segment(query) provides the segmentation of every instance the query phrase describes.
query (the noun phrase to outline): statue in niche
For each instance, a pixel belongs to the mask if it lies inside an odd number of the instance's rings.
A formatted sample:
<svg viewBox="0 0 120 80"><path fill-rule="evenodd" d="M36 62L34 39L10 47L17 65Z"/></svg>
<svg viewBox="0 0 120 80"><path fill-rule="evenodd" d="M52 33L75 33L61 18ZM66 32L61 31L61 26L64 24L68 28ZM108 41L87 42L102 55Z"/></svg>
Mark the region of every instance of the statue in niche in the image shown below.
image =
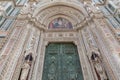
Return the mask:
<svg viewBox="0 0 120 80"><path fill-rule="evenodd" d="M97 76L98 80L108 80L107 76L103 67L102 64L99 54L96 52L92 52L91 58L95 71L95 72Z"/></svg>
<svg viewBox="0 0 120 80"><path fill-rule="evenodd" d="M25 61L22 68L20 78L20 80L27 80L27 79L29 75L30 68L33 60L32 53L29 54L25 56Z"/></svg>
<svg viewBox="0 0 120 80"><path fill-rule="evenodd" d="M56 61L55 63L56 60L54 56L52 56L51 59L49 70L48 75L48 79L51 80L57 80L56 75Z"/></svg>

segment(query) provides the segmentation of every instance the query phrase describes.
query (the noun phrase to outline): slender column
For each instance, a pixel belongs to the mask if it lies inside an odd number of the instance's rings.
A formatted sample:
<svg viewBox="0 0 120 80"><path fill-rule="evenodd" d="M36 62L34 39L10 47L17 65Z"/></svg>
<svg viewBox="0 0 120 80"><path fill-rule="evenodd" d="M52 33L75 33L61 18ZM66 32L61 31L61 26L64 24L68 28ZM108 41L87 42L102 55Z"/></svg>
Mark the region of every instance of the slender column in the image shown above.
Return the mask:
<svg viewBox="0 0 120 80"><path fill-rule="evenodd" d="M44 64L45 52L45 51L47 44L46 46L45 41L43 41L41 47L40 57L39 66L38 72L40 73L38 73L39 75L37 76L37 80L42 80L42 76ZM44 34L45 33L41 34L41 38L43 38L44 35ZM43 39L43 40L44 40L45 39Z"/></svg>
<svg viewBox="0 0 120 80"><path fill-rule="evenodd" d="M40 63L41 59L42 61L41 57L41 53L42 49L41 49L43 46L42 47L43 43L43 38L44 34L43 36L43 31L40 31L39 43L38 46L36 54L38 55L35 56L36 58L34 66L33 74L31 75L33 75L31 80L39 80L40 71L43 70L39 67ZM41 64L41 66L42 66L42 65Z"/></svg>
<svg viewBox="0 0 120 80"><path fill-rule="evenodd" d="M37 50L38 52L39 47L37 46L39 46L40 38L40 30L36 29L34 32L34 37L32 38L33 40L31 42L32 46L31 44L32 48L33 56L34 60L31 66L31 67L28 80L32 79L33 76L32 76L34 73L34 69L36 61L36 59L38 55Z"/></svg>

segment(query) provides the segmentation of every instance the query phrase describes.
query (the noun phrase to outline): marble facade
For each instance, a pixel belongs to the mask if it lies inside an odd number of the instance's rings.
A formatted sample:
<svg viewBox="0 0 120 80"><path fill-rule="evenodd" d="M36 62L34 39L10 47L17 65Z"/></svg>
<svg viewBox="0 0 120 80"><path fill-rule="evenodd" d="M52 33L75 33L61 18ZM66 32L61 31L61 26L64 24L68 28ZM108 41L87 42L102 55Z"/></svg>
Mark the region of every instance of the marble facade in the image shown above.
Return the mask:
<svg viewBox="0 0 120 80"><path fill-rule="evenodd" d="M1 51L0 58L0 80L42 80L43 67L44 63L45 50L47 45L52 42L70 42L74 43L77 47L81 63L81 65L83 73L84 80L100 80L97 75L96 72L101 76L101 80L120 80L120 46L119 41L112 32L109 25L101 12L91 5L91 1L87 0L85 1L88 2L84 5L83 0L81 2L77 0L40 0L36 5L32 5L34 4L34 0L33 0L23 7L20 13L16 19L12 29L10 30L8 39ZM57 18L62 17L68 20L72 23L73 27L73 29L49 29L48 27L50 22ZM29 67L29 74L27 69L26 71L25 71L28 77L24 77L20 78L20 75L22 75L21 70L22 69L25 62L25 56L29 54L30 53L32 53L33 59L32 63ZM94 52L99 55L99 61L94 63L91 59L92 52Z"/></svg>

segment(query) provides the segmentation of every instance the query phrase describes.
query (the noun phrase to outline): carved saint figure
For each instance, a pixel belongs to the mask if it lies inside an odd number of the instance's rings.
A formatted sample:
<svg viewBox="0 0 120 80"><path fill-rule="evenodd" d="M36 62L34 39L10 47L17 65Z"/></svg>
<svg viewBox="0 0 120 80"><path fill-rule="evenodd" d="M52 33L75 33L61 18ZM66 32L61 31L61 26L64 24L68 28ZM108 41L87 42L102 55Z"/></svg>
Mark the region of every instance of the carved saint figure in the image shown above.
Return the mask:
<svg viewBox="0 0 120 80"><path fill-rule="evenodd" d="M28 78L31 65L31 64L33 60L32 53L31 53L27 55L26 55L24 64L23 65L20 77L20 80L27 80L27 78Z"/></svg>
<svg viewBox="0 0 120 80"><path fill-rule="evenodd" d="M107 80L107 77L104 70L102 66L102 63L98 54L94 52L92 52L91 58L95 71L98 78L98 80Z"/></svg>

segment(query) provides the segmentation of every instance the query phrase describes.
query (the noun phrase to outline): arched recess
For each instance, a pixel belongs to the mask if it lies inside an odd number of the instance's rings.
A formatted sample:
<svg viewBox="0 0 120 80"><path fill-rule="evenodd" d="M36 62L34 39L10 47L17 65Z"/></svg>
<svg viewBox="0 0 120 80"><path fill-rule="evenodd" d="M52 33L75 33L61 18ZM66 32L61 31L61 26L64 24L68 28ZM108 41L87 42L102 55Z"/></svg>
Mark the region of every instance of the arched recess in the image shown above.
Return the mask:
<svg viewBox="0 0 120 80"><path fill-rule="evenodd" d="M64 18L68 20L72 23L74 24L72 24L73 26L76 25L77 21L78 20L73 18L75 17L66 15L58 14L60 15L54 14L56 15L51 16L45 19L49 20L48 21L47 23L46 20L42 23L47 25L45 26L48 26L50 22L59 17L60 17Z"/></svg>
<svg viewBox="0 0 120 80"><path fill-rule="evenodd" d="M85 20L86 17L88 17L88 15L83 6L83 4L79 3L79 6L77 3L63 2L53 2L49 3L45 3L42 5L43 4L39 5L41 4L36 5L38 6L34 13L33 12L33 17L36 17L37 21L41 24L45 26L44 27L47 29L49 28L47 28L49 24L52 20L56 18L61 17L68 19L73 25L75 27L76 27L75 25L79 24L84 20Z"/></svg>
<svg viewBox="0 0 120 80"><path fill-rule="evenodd" d="M58 2L60 1L56 2L48 2L50 1L47 2L42 4L40 3L37 4L37 7L34 13L33 12L33 17L37 16L41 11L52 6L59 6L59 5L71 7L77 10L82 12L87 18L88 14L84 8L84 5L83 4L79 2L80 3L75 3L67 1L63 2Z"/></svg>

